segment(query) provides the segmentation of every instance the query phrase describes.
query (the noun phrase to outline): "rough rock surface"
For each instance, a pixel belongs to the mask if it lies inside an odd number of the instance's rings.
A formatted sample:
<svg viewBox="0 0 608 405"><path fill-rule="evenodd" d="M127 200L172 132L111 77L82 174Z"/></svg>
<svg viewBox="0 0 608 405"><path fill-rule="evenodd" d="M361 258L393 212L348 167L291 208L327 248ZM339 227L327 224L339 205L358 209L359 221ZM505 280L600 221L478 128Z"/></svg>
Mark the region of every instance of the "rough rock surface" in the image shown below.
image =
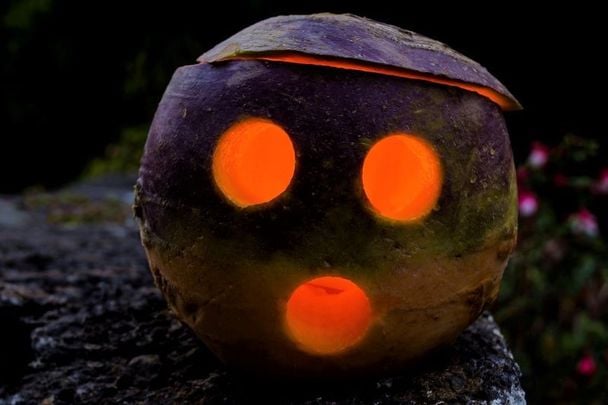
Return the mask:
<svg viewBox="0 0 608 405"><path fill-rule="evenodd" d="M453 346L441 350L414 369L404 370L403 375L359 381L321 385L308 383L279 383L265 380L263 376L238 376L227 371L185 327L172 317L152 281L129 209L131 179L118 178L76 186L59 193L0 198L0 378L0 404L42 403L47 404L74 403L253 403L326 404L470 403L517 404L526 402L519 382L520 372L495 322L487 313L465 331Z"/></svg>

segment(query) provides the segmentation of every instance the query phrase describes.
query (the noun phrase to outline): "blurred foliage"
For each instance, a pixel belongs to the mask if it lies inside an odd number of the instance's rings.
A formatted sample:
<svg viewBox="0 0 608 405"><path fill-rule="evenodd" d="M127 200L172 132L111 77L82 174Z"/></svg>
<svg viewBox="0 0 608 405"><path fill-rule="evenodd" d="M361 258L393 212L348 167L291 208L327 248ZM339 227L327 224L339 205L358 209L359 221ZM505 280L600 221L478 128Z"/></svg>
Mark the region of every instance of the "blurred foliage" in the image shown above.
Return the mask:
<svg viewBox="0 0 608 405"><path fill-rule="evenodd" d="M596 142L568 135L560 144L550 148L538 143L534 143L528 161L517 169L520 193L520 224L518 248L506 270L495 315L505 334L524 373L524 383L530 403L575 400L590 404L608 396L608 254L606 239L606 211L608 199L608 171L595 169L605 162L599 154Z"/></svg>
<svg viewBox="0 0 608 405"><path fill-rule="evenodd" d="M0 46L0 120L3 124L3 146L0 150L0 172L12 171L18 175L6 177L0 184L0 192L16 192L28 186L40 184L48 188L62 185L78 176L92 158L102 156L107 145L121 142L120 137L125 136L125 129L146 125L150 122L159 100L176 67L193 63L200 53L245 24L243 15L227 22L221 30L214 31L209 28L214 17L204 2L189 5L187 13L182 7L161 2L72 2L65 0L8 0L0 2Z"/></svg>
<svg viewBox="0 0 608 405"><path fill-rule="evenodd" d="M12 7L8 9L8 11L4 17L4 22L7 28L18 29L26 29L31 26L38 14L43 14L48 11L52 3L51 0L21 0L23 1L13 3Z"/></svg>
<svg viewBox="0 0 608 405"><path fill-rule="evenodd" d="M116 173L132 173L137 171L143 151L143 147L147 136L147 127L129 127L122 131L119 141L108 146L103 156L92 160L89 164L84 173L84 177L92 177Z"/></svg>

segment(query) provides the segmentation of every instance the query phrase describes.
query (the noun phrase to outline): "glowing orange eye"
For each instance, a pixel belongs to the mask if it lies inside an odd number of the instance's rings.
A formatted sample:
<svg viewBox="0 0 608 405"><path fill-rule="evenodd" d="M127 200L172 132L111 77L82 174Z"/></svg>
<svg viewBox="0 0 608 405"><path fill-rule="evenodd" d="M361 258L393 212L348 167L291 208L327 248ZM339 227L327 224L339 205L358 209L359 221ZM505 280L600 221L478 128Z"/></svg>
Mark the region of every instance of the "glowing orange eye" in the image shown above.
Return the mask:
<svg viewBox="0 0 608 405"><path fill-rule="evenodd" d="M375 143L365 158L362 170L362 182L364 191L373 209L380 215L389 219L405 222L420 219L429 213L435 205L440 194L442 179L442 172L440 160L434 148L424 140L416 136L405 134L392 134Z"/></svg>
<svg viewBox="0 0 608 405"><path fill-rule="evenodd" d="M302 349L311 353L323 355L338 353L354 345L363 338L371 322L372 316L371 306L367 297L362 289L350 280L339 277L326 276L313 279L298 286L288 300L286 314L286 322L289 333Z"/></svg>
<svg viewBox="0 0 608 405"><path fill-rule="evenodd" d="M235 124L222 134L213 156L212 170L214 179L217 185L222 192L231 202L240 207L244 207L269 202L284 192L290 184L295 168L295 153L293 145L288 135L282 128L271 121L259 118L249 118Z"/></svg>

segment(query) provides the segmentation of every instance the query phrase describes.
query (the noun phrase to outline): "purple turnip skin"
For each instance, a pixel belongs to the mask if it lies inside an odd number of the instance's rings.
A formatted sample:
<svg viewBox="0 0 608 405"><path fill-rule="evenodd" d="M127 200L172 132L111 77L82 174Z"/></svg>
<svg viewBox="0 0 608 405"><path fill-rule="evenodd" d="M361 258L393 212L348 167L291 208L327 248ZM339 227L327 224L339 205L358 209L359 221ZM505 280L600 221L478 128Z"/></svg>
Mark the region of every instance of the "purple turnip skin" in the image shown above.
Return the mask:
<svg viewBox="0 0 608 405"><path fill-rule="evenodd" d="M246 56L262 56L266 54L299 53L315 56L335 58L404 69L462 82L475 84L489 88L506 97L510 102L508 109L515 110L522 108L514 96L493 76L481 65L440 42L408 30L349 14L338 15L327 13L311 15L278 16L264 20L246 28L222 42L200 56L197 60L203 63L211 63Z"/></svg>
<svg viewBox="0 0 608 405"><path fill-rule="evenodd" d="M135 212L154 278L173 311L229 366L247 370L261 370L279 376L338 377L391 371L404 366L441 344L449 343L496 298L502 274L515 243L517 218L515 176L509 139L501 109L487 98L459 88L365 72L256 60L230 60L181 67L176 71L158 107L145 148L136 190ZM439 154L444 174L441 194L434 210L424 220L412 223L395 223L379 217L370 209L361 186L361 167L366 154L375 141L393 132L411 133L428 141ZM214 183L211 170L213 153L221 134L233 124L247 117L266 118L283 127L293 142L297 157L295 174L287 191L267 204L240 209L229 202ZM355 347L331 356L314 355L300 349L285 331L285 305L292 291L303 282L321 275L345 276L363 288L371 302L374 320L365 337Z"/></svg>

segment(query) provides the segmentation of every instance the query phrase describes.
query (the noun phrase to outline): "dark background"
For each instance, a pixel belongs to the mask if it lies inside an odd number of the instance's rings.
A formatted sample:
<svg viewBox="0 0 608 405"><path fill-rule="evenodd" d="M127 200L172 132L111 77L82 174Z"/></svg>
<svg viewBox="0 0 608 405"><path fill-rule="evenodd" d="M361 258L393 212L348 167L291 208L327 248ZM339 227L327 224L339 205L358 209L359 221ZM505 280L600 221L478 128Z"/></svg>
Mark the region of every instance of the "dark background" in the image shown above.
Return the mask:
<svg viewBox="0 0 608 405"><path fill-rule="evenodd" d="M540 139L550 144L568 132L605 141L603 121L605 113L602 51L600 36L602 12L581 6L535 11L512 2L491 2L482 7L467 8L460 3L447 7L434 2L426 6L412 2L398 4L404 11L377 1L361 3L331 1L277 2L271 0L225 1L213 3L213 13L207 2L161 1L157 2L113 1L9 0L0 3L0 58L1 62L0 101L1 142L0 147L0 193L16 192L33 185L55 188L77 178L91 158L103 154L105 147L117 139L124 127L147 126L174 68L193 63L198 55L235 32L263 18L280 14L326 11L355 13L410 29L442 41L484 65L518 97L526 111L507 114L517 160L523 159L532 139Z"/></svg>

